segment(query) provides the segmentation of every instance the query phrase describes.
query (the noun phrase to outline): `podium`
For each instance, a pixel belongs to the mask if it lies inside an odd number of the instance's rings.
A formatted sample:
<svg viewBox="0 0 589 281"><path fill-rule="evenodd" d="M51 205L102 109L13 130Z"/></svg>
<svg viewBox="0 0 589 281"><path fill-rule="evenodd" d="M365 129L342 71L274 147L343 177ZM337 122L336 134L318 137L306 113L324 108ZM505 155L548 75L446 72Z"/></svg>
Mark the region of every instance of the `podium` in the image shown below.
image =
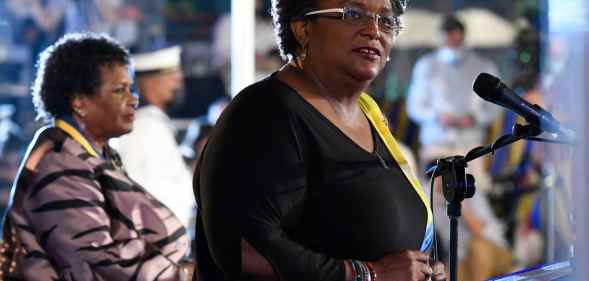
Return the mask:
<svg viewBox="0 0 589 281"><path fill-rule="evenodd" d="M504 276L492 279L489 279L489 281L523 281L523 280L530 281L549 281L554 280L561 281L570 280L573 271L572 269L572 265L570 261L564 261L562 262L554 263L540 266L520 271Z"/></svg>

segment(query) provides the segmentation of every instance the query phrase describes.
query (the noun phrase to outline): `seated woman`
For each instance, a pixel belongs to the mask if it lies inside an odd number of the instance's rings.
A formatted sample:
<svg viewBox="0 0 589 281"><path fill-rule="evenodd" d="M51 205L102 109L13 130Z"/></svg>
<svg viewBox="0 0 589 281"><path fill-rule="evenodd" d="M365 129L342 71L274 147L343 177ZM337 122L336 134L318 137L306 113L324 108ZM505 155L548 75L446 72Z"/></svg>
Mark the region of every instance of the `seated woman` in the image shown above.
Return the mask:
<svg viewBox="0 0 589 281"><path fill-rule="evenodd" d="M133 127L134 114L138 99L130 90L133 82L130 75L128 51L107 36L88 33L67 35L41 54L32 94L38 115L49 125L39 130L30 145L13 186L10 208L4 222L4 256L8 258L2 262L2 276L23 280L188 280L188 267L180 264L187 252L189 244L185 229L171 211L127 176L116 153L108 145L109 139L128 133Z"/></svg>
<svg viewBox="0 0 589 281"><path fill-rule="evenodd" d="M431 214L424 193L393 138L377 105L365 92L387 63L393 42L401 29L400 16L406 8L402 0L273 0L274 21L283 57L290 59L287 64L269 77L244 89L226 109L213 130L196 172L194 182L200 209L197 230L197 259L202 280L263 280L302 281L311 280L364 281L445 279L443 264L431 260L427 254L432 236Z"/></svg>

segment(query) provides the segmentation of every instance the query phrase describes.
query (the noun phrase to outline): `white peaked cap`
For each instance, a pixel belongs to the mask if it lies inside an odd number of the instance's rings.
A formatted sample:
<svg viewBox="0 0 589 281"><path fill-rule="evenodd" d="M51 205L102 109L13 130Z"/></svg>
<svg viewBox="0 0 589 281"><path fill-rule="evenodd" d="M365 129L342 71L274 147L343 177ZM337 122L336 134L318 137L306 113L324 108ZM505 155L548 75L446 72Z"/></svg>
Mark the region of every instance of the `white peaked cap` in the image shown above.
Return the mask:
<svg viewBox="0 0 589 281"><path fill-rule="evenodd" d="M180 68L181 50L181 46L174 46L150 52L135 54L132 57L134 65L135 72L143 72L156 71L170 69L175 69Z"/></svg>

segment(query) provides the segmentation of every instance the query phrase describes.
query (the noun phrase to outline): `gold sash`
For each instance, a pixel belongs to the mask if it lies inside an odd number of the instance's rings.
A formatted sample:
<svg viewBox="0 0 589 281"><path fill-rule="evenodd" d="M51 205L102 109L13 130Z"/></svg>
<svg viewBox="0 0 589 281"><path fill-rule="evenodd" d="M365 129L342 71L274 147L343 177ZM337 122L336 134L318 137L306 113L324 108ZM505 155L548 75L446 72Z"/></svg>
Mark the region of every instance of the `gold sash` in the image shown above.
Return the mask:
<svg viewBox="0 0 589 281"><path fill-rule="evenodd" d="M96 151L93 147L83 135L75 128L65 121L61 119L56 119L54 123L55 127L59 128L65 132L82 146L87 152L89 154L94 157L99 157L98 153Z"/></svg>
<svg viewBox="0 0 589 281"><path fill-rule="evenodd" d="M388 128L388 122L386 118L382 113L379 107L373 99L368 94L364 93L359 97L359 104L362 110L375 128L380 137L393 157L400 167L405 176L411 184L425 206L427 213L427 228L429 229L432 224L432 213L429 202L423 190L419 181L410 167L406 159L402 153L395 139ZM426 233L426 240L428 235Z"/></svg>

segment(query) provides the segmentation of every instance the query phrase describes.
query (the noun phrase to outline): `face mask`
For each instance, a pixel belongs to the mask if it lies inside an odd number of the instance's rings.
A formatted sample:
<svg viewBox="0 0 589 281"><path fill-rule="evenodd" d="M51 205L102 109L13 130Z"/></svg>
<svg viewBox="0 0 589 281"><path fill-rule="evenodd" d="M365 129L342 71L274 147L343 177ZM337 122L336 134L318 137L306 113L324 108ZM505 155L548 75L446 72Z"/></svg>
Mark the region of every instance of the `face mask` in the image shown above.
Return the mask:
<svg viewBox="0 0 589 281"><path fill-rule="evenodd" d="M441 49L439 53L439 57L442 61L447 63L452 64L459 62L464 58L465 53L463 49L461 48L457 49L445 47Z"/></svg>

